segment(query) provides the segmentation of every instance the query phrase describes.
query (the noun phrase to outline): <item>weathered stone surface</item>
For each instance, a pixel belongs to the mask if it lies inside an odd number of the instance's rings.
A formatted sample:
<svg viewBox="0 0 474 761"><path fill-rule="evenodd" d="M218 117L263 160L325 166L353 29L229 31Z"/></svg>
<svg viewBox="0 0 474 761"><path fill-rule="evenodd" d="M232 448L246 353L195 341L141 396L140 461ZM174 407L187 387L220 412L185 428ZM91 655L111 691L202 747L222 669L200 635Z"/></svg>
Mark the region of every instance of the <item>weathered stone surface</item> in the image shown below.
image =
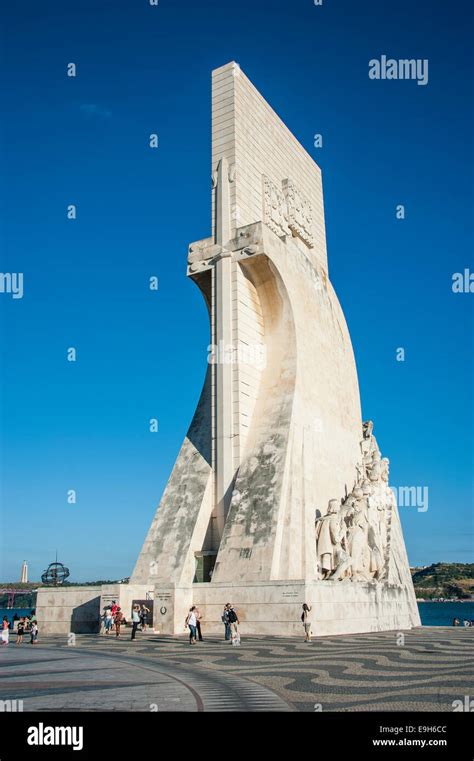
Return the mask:
<svg viewBox="0 0 474 761"><path fill-rule="evenodd" d="M210 496L211 490L211 427L210 412L211 390L211 375L208 371L203 391L194 418L179 454L161 502L160 508L153 521L134 570L131 582L135 584L146 584L150 578L180 582L184 578L191 581L194 575L195 565L193 548L203 542L210 518L212 507Z"/></svg>
<svg viewBox="0 0 474 761"><path fill-rule="evenodd" d="M100 602L101 587L83 586L85 587L68 587L40 588L37 593L36 612L40 634L62 634L67 635L71 633L95 633L99 631Z"/></svg>

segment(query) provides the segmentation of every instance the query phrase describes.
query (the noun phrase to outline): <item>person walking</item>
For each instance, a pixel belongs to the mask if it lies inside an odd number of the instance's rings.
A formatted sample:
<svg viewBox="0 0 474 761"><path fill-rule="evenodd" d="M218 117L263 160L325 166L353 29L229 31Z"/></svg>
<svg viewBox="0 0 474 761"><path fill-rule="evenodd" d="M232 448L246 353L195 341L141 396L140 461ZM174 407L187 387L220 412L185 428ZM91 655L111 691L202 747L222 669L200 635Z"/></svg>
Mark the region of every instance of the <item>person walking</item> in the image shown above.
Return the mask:
<svg viewBox="0 0 474 761"><path fill-rule="evenodd" d="M228 613L228 608L229 604L227 603L224 607L222 617L222 622L224 623L225 629L225 640L230 642L231 638L231 631Z"/></svg>
<svg viewBox="0 0 474 761"><path fill-rule="evenodd" d="M140 605L134 605L132 612L132 624L131 641L135 641L136 637L136 633L138 626L140 623Z"/></svg>
<svg viewBox="0 0 474 761"><path fill-rule="evenodd" d="M16 644L18 645L23 643L23 640L25 628L25 620L23 616L19 621L17 625L17 637Z"/></svg>
<svg viewBox="0 0 474 761"><path fill-rule="evenodd" d="M301 620L303 624L305 635L305 642L311 642L311 628L310 611L313 609L305 603L304 603L302 607L303 611L301 615Z"/></svg>
<svg viewBox="0 0 474 761"><path fill-rule="evenodd" d="M121 626L124 621L124 617L120 607L117 607L117 609L114 617L114 621L116 634L116 638L120 638L120 630Z"/></svg>
<svg viewBox="0 0 474 761"><path fill-rule="evenodd" d="M240 645L240 637L238 627L240 623L237 612L229 602L227 605L228 610L227 612L231 633L231 641L232 645Z"/></svg>
<svg viewBox="0 0 474 761"><path fill-rule="evenodd" d="M2 630L1 635L2 645L6 646L7 645L9 644L9 621L7 616L3 616L2 626Z"/></svg>
<svg viewBox="0 0 474 761"><path fill-rule="evenodd" d="M38 638L38 625L36 619L31 623L30 630L31 638L29 643L33 645L37 644Z"/></svg>
<svg viewBox="0 0 474 761"><path fill-rule="evenodd" d="M141 607L140 611L140 615L141 627L142 631L146 631L148 622L148 616L150 612L150 610L143 604Z"/></svg>
<svg viewBox="0 0 474 761"><path fill-rule="evenodd" d="M203 639L201 629L201 623L202 617L199 609L196 606L195 610L196 618L196 624L198 640L202 643Z"/></svg>
<svg viewBox="0 0 474 761"><path fill-rule="evenodd" d="M196 630L197 626L196 607L192 606L186 618L185 627L188 627L190 631L189 639L190 645L196 644Z"/></svg>

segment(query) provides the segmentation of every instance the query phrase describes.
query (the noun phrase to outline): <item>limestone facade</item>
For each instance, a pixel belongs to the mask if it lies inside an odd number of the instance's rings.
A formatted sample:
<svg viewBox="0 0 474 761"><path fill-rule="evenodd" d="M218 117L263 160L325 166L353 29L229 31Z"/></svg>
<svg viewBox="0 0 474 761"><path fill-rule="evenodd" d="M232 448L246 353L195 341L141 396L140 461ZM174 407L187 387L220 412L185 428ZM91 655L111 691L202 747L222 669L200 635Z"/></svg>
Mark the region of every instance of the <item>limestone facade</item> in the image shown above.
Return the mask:
<svg viewBox="0 0 474 761"><path fill-rule="evenodd" d="M131 578L134 583L153 585L163 604L155 606L156 625L164 632L181 631L188 605L198 604L209 627L219 627L220 609L230 596L253 631L265 633L280 612L280 633L293 633L298 623L297 608L309 594L319 606L319 632L363 631L420 625L396 504L392 494L368 448L361 416L357 373L349 332L328 272L321 170L234 62L212 72L212 234L189 245L187 274L199 286L209 311L211 356L201 399ZM340 598L342 607L334 614L334 600ZM199 562L201 583L196 583ZM329 540L331 548L320 551Z"/></svg>

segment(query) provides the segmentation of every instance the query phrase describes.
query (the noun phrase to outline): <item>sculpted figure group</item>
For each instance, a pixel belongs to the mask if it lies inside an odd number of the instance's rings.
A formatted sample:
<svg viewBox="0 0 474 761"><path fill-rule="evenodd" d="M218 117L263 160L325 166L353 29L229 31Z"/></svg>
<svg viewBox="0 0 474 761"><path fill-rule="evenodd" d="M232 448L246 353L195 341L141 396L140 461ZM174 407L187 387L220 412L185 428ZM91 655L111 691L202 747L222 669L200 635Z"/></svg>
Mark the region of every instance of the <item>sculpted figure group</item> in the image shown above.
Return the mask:
<svg viewBox="0 0 474 761"><path fill-rule="evenodd" d="M382 457L374 435L372 421L363 423L363 437L360 443L361 449L361 461L357 468L357 477L352 491L341 501L334 499L329 500L327 514L315 520L316 547L319 579L362 581L379 581L387 574L387 563L390 535L391 510L394 498L392 491L388 488L389 470L389 460Z"/></svg>

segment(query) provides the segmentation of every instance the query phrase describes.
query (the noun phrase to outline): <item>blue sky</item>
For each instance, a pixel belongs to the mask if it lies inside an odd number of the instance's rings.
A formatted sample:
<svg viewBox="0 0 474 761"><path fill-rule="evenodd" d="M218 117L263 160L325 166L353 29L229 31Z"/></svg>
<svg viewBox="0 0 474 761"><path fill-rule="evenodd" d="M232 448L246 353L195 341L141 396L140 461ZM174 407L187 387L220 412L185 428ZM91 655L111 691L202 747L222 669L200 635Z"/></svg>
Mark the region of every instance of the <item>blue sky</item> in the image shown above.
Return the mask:
<svg viewBox="0 0 474 761"><path fill-rule="evenodd" d="M210 70L235 59L323 170L330 275L347 317L357 360L364 418L372 418L382 453L391 459L391 484L429 487L429 510L400 509L411 564L473 560L473 466L473 294L451 292L452 274L474 267L472 217L473 174L472 57L472 12L468 1L406 0L388 4L373 0L326 0L317 8L310 0L162 1L154 8L145 0L50 1L47 5L28 0L6 10L2 44L6 92L2 99L1 272L24 272L24 298L0 294L2 438L0 579L17 580L24 557L35 579L56 555L72 569L71 581L129 576L197 402L205 372L208 325L204 303L196 287L185 276L187 244L210 233ZM429 82L369 80L368 61L381 56L429 59ZM148 277L159 276L159 292L148 291ZM67 204L77 205L77 220L66 220ZM159 149L149 149L148 135L159 134ZM68 62L78 65L75 79L65 76ZM69 346L77 348L77 362L65 361ZM406 219L396 220L396 204L405 204ZM158 417L159 432L150 434L147 421ZM67 504L67 489L77 490L77 504ZM314 148L313 134L323 134L323 148ZM405 362L396 362L396 348L405 348Z"/></svg>

